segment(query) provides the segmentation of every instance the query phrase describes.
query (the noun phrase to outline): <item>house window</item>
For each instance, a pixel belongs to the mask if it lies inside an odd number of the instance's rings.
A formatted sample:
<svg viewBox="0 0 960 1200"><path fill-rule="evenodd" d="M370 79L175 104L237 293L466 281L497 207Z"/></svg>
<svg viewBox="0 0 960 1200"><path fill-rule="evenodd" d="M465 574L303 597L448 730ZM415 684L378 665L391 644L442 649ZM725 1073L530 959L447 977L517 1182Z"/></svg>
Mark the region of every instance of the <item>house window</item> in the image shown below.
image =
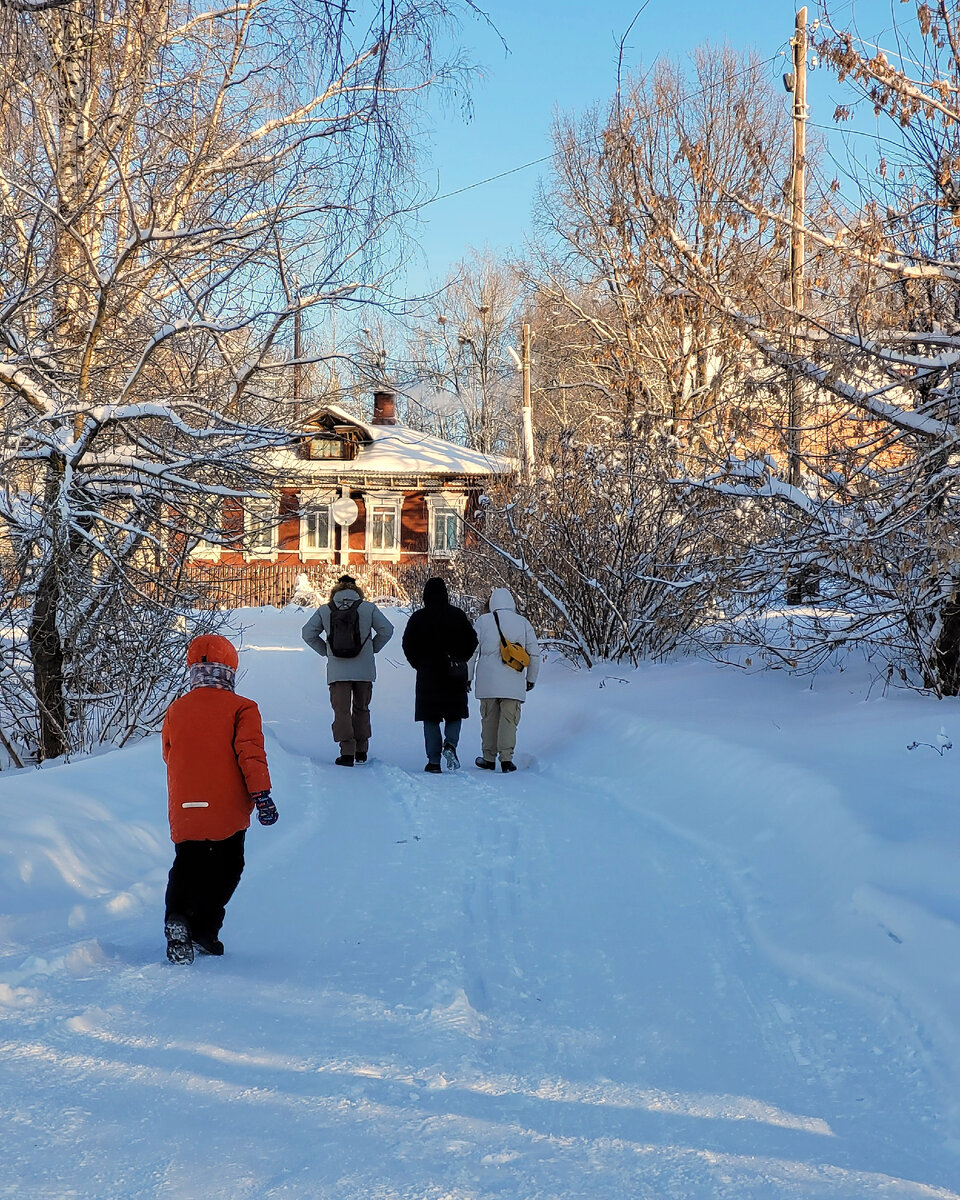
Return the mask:
<svg viewBox="0 0 960 1200"><path fill-rule="evenodd" d="M453 555L459 548L459 536L460 518L458 513L453 509L434 509L431 535L431 551L437 555Z"/></svg>
<svg viewBox="0 0 960 1200"><path fill-rule="evenodd" d="M332 536L333 524L330 508L330 500L324 497L315 497L307 500L301 510L300 544L304 554L321 555L328 553L332 547Z"/></svg>
<svg viewBox="0 0 960 1200"><path fill-rule="evenodd" d="M371 550L388 552L393 551L397 545L397 514L395 505L375 504L370 512L369 525L370 546Z"/></svg>
<svg viewBox="0 0 960 1200"><path fill-rule="evenodd" d="M190 552L190 558L208 561L212 560L217 561L221 558L221 544L219 540L211 540L222 538L222 511L221 506L218 502L207 514L197 514L197 521L207 535L198 537Z"/></svg>
<svg viewBox="0 0 960 1200"><path fill-rule="evenodd" d="M339 433L323 433L305 438L301 442L300 456L304 458L314 460L332 459L337 460L351 460L355 458L357 449L356 435L350 430Z"/></svg>
<svg viewBox="0 0 960 1200"><path fill-rule="evenodd" d="M460 550L462 542L462 524L466 501L466 497L447 494L427 496L429 541L429 554L435 557L452 557Z"/></svg>
<svg viewBox="0 0 960 1200"><path fill-rule="evenodd" d="M245 541L247 553L253 556L267 556L276 554L278 540L278 516L275 501L248 501L245 507Z"/></svg>
<svg viewBox="0 0 960 1200"><path fill-rule="evenodd" d="M366 499L367 514L366 541L368 554L380 557L398 557L400 552L400 517L401 497L388 495L368 495Z"/></svg>

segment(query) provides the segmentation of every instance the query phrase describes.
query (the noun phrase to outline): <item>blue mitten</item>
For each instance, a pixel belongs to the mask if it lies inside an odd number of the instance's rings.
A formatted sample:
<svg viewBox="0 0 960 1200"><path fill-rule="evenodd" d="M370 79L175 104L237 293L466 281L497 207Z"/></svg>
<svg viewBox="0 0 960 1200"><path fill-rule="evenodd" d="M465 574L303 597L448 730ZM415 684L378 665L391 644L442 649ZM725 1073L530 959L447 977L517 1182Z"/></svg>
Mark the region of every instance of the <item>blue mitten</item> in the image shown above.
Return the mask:
<svg viewBox="0 0 960 1200"><path fill-rule="evenodd" d="M269 791L252 794L252 799L256 807L259 822L265 826L274 824L278 819L278 811L272 799Z"/></svg>

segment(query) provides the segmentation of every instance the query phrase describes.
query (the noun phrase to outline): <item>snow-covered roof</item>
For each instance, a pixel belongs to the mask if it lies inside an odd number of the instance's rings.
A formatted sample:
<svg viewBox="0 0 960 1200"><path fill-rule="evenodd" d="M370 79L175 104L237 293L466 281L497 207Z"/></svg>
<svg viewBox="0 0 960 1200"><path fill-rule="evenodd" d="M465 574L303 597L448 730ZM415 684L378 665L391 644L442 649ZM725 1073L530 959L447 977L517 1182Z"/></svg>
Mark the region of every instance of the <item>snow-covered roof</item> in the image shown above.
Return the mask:
<svg viewBox="0 0 960 1200"><path fill-rule="evenodd" d="M311 421L326 414L360 430L364 438L352 460L299 458L296 447L283 448L272 455L274 466L287 472L323 478L332 478L355 474L394 476L408 475L465 476L484 477L513 474L518 468L515 460L505 456L487 454L399 424L392 425L367 423L335 405L329 405L311 417Z"/></svg>

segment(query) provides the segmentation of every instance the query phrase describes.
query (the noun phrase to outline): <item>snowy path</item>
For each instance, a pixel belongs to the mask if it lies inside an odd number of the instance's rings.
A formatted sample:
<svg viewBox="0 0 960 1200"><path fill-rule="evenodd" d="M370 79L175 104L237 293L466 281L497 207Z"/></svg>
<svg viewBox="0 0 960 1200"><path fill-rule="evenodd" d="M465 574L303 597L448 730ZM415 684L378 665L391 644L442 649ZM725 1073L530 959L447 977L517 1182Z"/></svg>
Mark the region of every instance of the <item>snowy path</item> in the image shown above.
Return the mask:
<svg viewBox="0 0 960 1200"><path fill-rule="evenodd" d="M722 794L710 802L718 828L693 827L685 807L720 777L772 779L782 791L801 768L720 736L699 742L671 721L582 708L583 693L571 689L524 716L517 775L423 776L418 727L408 720L410 676L386 663L376 697L374 762L349 774L330 765L328 718L312 667L278 615L268 637L251 630L244 690L264 701L281 823L249 834L246 875L227 915L227 957L176 970L160 962L157 910L170 854L154 812L163 781L153 745L27 778L18 794L27 805L67 774L79 794L114 771L117 794L134 781L148 796L113 850L127 881L93 880L93 900L66 913L11 912L0 928L0 1104L4 1121L0 1196L56 1198L322 1198L326 1200L662 1200L958 1197L960 1158L944 1138L942 1085L911 1014L854 979L840 988L824 963L801 962L817 891L800 838L776 894L763 883L764 860L731 855L723 830L744 823L761 851L784 832ZM633 768L589 770L599 737L613 737ZM765 913L764 897L790 895L795 872L811 910ZM465 731L463 759L473 760L474 722Z"/></svg>

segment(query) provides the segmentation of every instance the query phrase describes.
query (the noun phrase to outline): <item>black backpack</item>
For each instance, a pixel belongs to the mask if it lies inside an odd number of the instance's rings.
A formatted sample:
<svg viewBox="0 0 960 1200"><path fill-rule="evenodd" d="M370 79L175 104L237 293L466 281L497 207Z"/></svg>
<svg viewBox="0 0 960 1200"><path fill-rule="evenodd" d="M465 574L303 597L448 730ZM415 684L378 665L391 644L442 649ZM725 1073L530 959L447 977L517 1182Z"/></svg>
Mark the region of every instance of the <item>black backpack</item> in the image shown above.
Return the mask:
<svg viewBox="0 0 960 1200"><path fill-rule="evenodd" d="M341 606L331 602L330 606L330 630L327 640L328 650L334 656L340 658L352 658L358 656L365 641L360 634L359 614L360 598L355 601Z"/></svg>

